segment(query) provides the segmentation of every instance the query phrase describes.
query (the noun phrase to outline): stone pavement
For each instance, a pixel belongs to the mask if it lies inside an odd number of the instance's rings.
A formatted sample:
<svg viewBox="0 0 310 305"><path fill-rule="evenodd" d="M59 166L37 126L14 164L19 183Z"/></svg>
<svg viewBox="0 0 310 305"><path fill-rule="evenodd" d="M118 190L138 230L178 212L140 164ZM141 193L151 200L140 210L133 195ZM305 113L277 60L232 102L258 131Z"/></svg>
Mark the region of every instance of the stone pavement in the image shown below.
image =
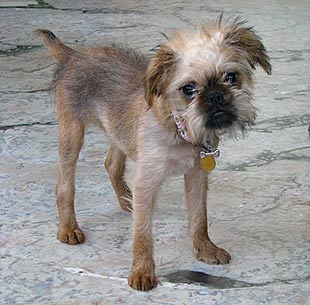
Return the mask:
<svg viewBox="0 0 310 305"><path fill-rule="evenodd" d="M198 1L141 1L84 1L78 0L24 1L0 1L0 245L0 304L178 304L243 305L258 304L310 304L310 137L307 129L310 122L310 84L309 80L310 60L310 1L252 1ZM162 41L161 32L169 33L174 28L191 27L195 24L214 20L221 12L249 20L263 39L272 59L273 76L265 76L261 70L257 70L256 106L260 109L257 124L245 139L235 142L227 141L221 145L222 155L218 169L212 173L208 203L210 230L213 240L232 254L232 263L224 266L209 266L195 259L187 232L182 176L173 178L162 188L155 215L154 232L157 273L162 283L151 292L137 292L128 287L126 281L131 265L132 217L119 208L103 165L108 144L102 133L94 129L88 131L84 147L78 164L76 206L78 221L87 234L87 242L78 246L65 245L56 240L57 220L54 192L57 170L57 126L53 96L46 91L56 64L33 31L39 28L49 28L68 44L77 48L121 42L147 53ZM129 181L135 166L131 164L128 175Z"/></svg>

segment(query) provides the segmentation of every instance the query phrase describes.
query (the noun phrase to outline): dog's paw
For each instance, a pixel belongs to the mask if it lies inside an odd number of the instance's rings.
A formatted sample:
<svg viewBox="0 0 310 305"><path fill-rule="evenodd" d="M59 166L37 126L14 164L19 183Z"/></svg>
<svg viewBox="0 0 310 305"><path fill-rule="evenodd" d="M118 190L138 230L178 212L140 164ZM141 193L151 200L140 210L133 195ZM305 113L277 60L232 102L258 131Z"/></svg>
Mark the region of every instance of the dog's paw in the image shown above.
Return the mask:
<svg viewBox="0 0 310 305"><path fill-rule="evenodd" d="M132 202L132 198L130 197L123 197L119 200L120 206L123 210L124 210L128 212L132 212L133 211Z"/></svg>
<svg viewBox="0 0 310 305"><path fill-rule="evenodd" d="M71 245L83 243L85 240L85 235L81 229L77 228L59 228L59 230L57 236L57 237L61 242L70 244Z"/></svg>
<svg viewBox="0 0 310 305"><path fill-rule="evenodd" d="M132 192L131 190L125 182L123 188L122 193L123 194L119 196L119 201L120 207L124 210L128 212L132 212L133 209L132 204Z"/></svg>
<svg viewBox="0 0 310 305"><path fill-rule="evenodd" d="M195 249L197 259L205 262L209 264L227 264L230 262L231 258L230 254L225 250L221 248L216 246L212 243L210 242L206 242L206 243Z"/></svg>
<svg viewBox="0 0 310 305"><path fill-rule="evenodd" d="M133 266L133 267L130 274L128 279L128 283L133 289L146 291L151 289L157 286L157 279L154 272L154 268L148 269L150 268L141 267L137 267Z"/></svg>

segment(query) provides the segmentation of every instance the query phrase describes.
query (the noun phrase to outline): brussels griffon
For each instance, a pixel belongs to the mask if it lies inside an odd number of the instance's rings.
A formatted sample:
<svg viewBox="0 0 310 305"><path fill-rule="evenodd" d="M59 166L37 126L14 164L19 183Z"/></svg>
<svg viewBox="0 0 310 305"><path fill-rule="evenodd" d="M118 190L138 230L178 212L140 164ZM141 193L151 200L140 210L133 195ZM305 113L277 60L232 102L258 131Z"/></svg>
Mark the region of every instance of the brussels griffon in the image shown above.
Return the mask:
<svg viewBox="0 0 310 305"><path fill-rule="evenodd" d="M255 108L252 103L253 71L259 64L267 74L271 74L271 65L264 46L254 30L238 19L231 21L223 21L221 16L215 23L206 27L200 27L194 32L176 31L171 39L160 45L150 60L135 51L123 47L109 46L77 51L65 45L48 30L38 30L46 46L59 62L55 79L55 89L59 127L59 154L60 168L56 191L59 219L58 240L70 244L83 243L85 236L77 222L74 210L75 172L78 156L83 143L85 125L92 123L99 124L111 141L105 165L120 205L125 210L133 210L134 223L133 263L128 282L133 289L148 290L157 285L153 255L152 225L152 212L157 191L165 178L170 175L184 174L186 203L193 246L198 259L211 264L227 264L231 259L229 253L212 242L208 236L206 202L208 172L215 167L214 158L219 155L218 147L220 135L232 137L245 132L254 121L256 116ZM136 162L137 170L132 193L124 178L125 164L127 157Z"/></svg>

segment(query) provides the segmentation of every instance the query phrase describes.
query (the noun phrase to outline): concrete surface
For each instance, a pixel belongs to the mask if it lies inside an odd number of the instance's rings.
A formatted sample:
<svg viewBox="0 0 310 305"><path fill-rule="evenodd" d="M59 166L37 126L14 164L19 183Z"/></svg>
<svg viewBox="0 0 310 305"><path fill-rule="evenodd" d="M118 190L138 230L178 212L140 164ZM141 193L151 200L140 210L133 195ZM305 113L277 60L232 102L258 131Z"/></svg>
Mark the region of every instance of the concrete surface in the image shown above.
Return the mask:
<svg viewBox="0 0 310 305"><path fill-rule="evenodd" d="M1 235L0 304L218 304L222 305L279 304L310 304L310 141L308 129L310 122L310 84L309 80L310 60L310 1L240 1L179 1L82 1L78 0L24 1L11 1L19 8L7 7L10 1L0 1L0 175ZM272 58L273 76L267 77L258 69L255 105L260 109L257 124L245 139L235 142L227 141L221 145L222 155L218 168L212 173L208 204L210 229L213 240L232 254L232 262L225 266L212 266L199 262L195 259L187 232L182 177L174 177L162 188L155 215L154 229L157 272L162 283L151 292L137 292L128 287L126 281L131 265L132 217L119 208L106 173L102 165L108 145L104 135L94 129L88 131L85 144L78 166L76 204L78 221L88 236L86 243L78 246L63 245L56 240L57 220L54 193L57 170L57 124L55 116L53 96L46 91L56 64L33 32L37 28L50 28L69 45L81 47L110 43L114 41L128 44L147 53L162 40L161 32L169 33L170 29L189 27L196 23L214 20L220 12L248 19L261 36Z"/></svg>

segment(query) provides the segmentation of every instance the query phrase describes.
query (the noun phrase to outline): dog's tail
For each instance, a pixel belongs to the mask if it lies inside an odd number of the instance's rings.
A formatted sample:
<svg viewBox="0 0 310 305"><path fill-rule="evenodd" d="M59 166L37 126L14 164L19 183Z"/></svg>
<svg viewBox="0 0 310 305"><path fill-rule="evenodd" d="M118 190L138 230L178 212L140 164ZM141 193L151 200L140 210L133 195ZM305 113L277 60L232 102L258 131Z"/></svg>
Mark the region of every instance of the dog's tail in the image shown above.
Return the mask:
<svg viewBox="0 0 310 305"><path fill-rule="evenodd" d="M71 48L67 46L60 40L50 31L45 29L39 29L35 31L35 32L40 35L43 40L44 43L47 48L52 54L55 58L57 60L61 63L64 63L75 51Z"/></svg>

